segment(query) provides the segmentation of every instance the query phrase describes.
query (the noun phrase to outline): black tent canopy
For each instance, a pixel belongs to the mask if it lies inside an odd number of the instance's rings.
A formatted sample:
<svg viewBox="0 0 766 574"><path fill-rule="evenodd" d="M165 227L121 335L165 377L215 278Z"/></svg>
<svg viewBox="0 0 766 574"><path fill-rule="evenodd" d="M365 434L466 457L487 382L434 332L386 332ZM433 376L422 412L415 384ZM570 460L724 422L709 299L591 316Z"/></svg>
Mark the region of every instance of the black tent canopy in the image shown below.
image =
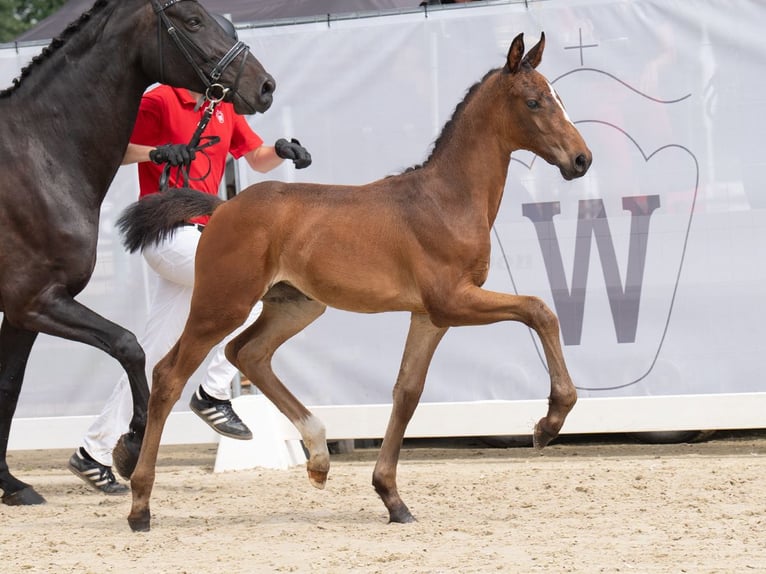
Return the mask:
<svg viewBox="0 0 766 574"><path fill-rule="evenodd" d="M201 0L202 4L210 11L228 15L235 24L247 24L286 19L298 19L322 16L328 14L337 15L367 12L378 12L391 10L418 9L420 0ZM93 6L95 0L68 0L62 8L16 38L16 42L49 40L59 35L68 25Z"/></svg>

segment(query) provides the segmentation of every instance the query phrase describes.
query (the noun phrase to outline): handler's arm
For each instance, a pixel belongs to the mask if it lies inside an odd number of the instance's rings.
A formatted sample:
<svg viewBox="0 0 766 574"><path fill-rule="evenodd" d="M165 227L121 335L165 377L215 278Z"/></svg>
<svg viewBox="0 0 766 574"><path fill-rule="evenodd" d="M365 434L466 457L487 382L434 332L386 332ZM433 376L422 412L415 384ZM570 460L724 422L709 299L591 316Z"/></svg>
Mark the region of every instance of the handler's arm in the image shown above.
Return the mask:
<svg viewBox="0 0 766 574"><path fill-rule="evenodd" d="M145 162L150 161L149 153L156 148L149 146L129 143L122 161L122 165Z"/></svg>
<svg viewBox="0 0 766 574"><path fill-rule="evenodd" d="M246 160L248 164L252 169L261 173L265 173L270 171L280 165L284 160L277 155L273 146L262 145L257 148L247 153L243 156Z"/></svg>

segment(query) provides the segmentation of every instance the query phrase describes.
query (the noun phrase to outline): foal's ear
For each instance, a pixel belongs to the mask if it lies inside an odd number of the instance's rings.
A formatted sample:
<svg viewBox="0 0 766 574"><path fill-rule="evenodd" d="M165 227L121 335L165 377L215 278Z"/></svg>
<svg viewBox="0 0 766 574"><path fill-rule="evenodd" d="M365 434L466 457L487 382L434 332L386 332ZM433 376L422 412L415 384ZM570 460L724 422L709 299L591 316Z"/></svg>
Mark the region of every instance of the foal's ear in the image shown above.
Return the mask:
<svg viewBox="0 0 766 574"><path fill-rule="evenodd" d="M541 37L538 43L533 47L529 51L522 61L522 64L527 64L534 68L538 66L541 61L545 45L545 37L544 32L541 32Z"/></svg>
<svg viewBox="0 0 766 574"><path fill-rule="evenodd" d="M510 73L516 73L520 68L524 51L523 32L514 38L508 52L505 70Z"/></svg>

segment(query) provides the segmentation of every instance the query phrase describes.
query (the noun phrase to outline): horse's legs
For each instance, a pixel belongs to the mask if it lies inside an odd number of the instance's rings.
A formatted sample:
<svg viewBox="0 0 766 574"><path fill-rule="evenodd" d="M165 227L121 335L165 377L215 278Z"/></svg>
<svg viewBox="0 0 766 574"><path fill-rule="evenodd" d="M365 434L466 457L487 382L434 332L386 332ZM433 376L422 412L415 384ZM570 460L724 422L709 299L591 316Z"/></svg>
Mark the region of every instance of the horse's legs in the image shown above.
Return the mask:
<svg viewBox="0 0 766 574"><path fill-rule="evenodd" d="M149 401L147 424L137 463L131 476L132 500L132 507L128 517L129 525L133 531L150 531L150 513L149 502L155 478L155 468L162 434L166 420L173 406L178 400L188 379L205 359L211 349L229 333L238 327L247 316L249 309L241 307L242 314L216 314L210 306L197 305L192 301L192 310L183 333L176 344L163 359L158 362L153 371L152 391Z"/></svg>
<svg viewBox="0 0 766 574"><path fill-rule="evenodd" d="M443 322L450 325L468 325L487 324L505 320L510 320L523 322L537 333L541 341L547 362L551 385L547 415L540 419L535 427L533 436L534 446L539 449L545 446L558 435L568 414L576 403L577 394L566 366L561 345L558 319L542 300L536 297L513 295L488 291L472 286L444 299L443 304L437 309L429 309L432 319L439 324Z"/></svg>
<svg viewBox="0 0 766 574"><path fill-rule="evenodd" d="M12 420L21 390L25 370L29 354L37 336L37 332L16 329L4 317L0 329L0 488L3 492L2 503L9 505L28 505L45 503L45 499L35 491L33 487L11 476L7 462L7 450Z"/></svg>
<svg viewBox="0 0 766 574"><path fill-rule="evenodd" d="M134 334L122 327L106 319L73 299L63 287L56 286L39 293L35 300L37 306L15 316L14 322L27 330L40 332L87 344L105 352L117 360L128 375L133 402L133 416L130 423L131 435L136 443L140 443L146 422L146 413L149 391L146 379L144 353Z"/></svg>
<svg viewBox="0 0 766 574"><path fill-rule="evenodd" d="M318 488L324 488L330 464L324 426L284 385L274 373L271 367L271 359L277 348L320 316L327 307L323 304L312 300L286 284L276 284L263 298L263 310L257 321L227 345L226 355L271 402L294 424L300 433L309 455L307 470L311 484Z"/></svg>
<svg viewBox="0 0 766 574"><path fill-rule="evenodd" d="M541 418L535 426L533 434L533 444L536 449L542 449L552 440L558 436L568 414L574 406L577 400L577 393L567 369L560 340L560 334L558 318L542 301L536 298L530 298L526 305L530 313L531 321L527 324L536 331L542 343L548 367L551 388L548 400L548 411L545 417Z"/></svg>
<svg viewBox="0 0 766 574"><path fill-rule="evenodd" d="M414 517L400 497L396 485L396 475L398 461L405 430L418 404L424 387L427 371L436 348L447 330L433 325L427 315L413 313L399 372L393 392L393 407L379 455L373 474L373 485L389 512L390 522L406 523L414 521Z"/></svg>
<svg viewBox="0 0 766 574"><path fill-rule="evenodd" d="M147 424L138 460L130 478L132 491L132 507L128 517L129 525L133 531L150 531L150 515L149 502L155 478L155 468L162 434L166 420L173 406L177 402L188 379L204 360L208 352L220 339L212 338L204 343L196 341L186 346L185 332L169 353L154 367L152 389L149 401ZM117 446L122 447L122 438Z"/></svg>

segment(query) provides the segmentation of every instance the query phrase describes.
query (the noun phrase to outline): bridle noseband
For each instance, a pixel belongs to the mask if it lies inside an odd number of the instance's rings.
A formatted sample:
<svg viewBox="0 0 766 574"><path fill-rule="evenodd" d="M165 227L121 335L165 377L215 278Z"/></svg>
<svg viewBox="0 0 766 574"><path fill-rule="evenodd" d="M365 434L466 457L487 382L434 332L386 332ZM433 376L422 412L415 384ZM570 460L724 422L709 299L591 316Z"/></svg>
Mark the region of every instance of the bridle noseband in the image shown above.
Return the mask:
<svg viewBox="0 0 766 574"><path fill-rule="evenodd" d="M219 80L229 65L239 56L243 55L241 63L234 82L232 86L223 88L224 92L222 99L229 99L237 91L240 79L247 57L249 47L241 41L237 41L212 69L209 74L205 73L196 62L192 56L191 51L195 52L203 60L210 60L202 49L186 34L172 23L165 13L166 8L185 0L166 0L161 3L157 0L151 0L155 12L158 16L158 45L160 65L160 83L164 83L162 48L163 26L176 45L193 68L209 91L214 85L221 86Z"/></svg>

